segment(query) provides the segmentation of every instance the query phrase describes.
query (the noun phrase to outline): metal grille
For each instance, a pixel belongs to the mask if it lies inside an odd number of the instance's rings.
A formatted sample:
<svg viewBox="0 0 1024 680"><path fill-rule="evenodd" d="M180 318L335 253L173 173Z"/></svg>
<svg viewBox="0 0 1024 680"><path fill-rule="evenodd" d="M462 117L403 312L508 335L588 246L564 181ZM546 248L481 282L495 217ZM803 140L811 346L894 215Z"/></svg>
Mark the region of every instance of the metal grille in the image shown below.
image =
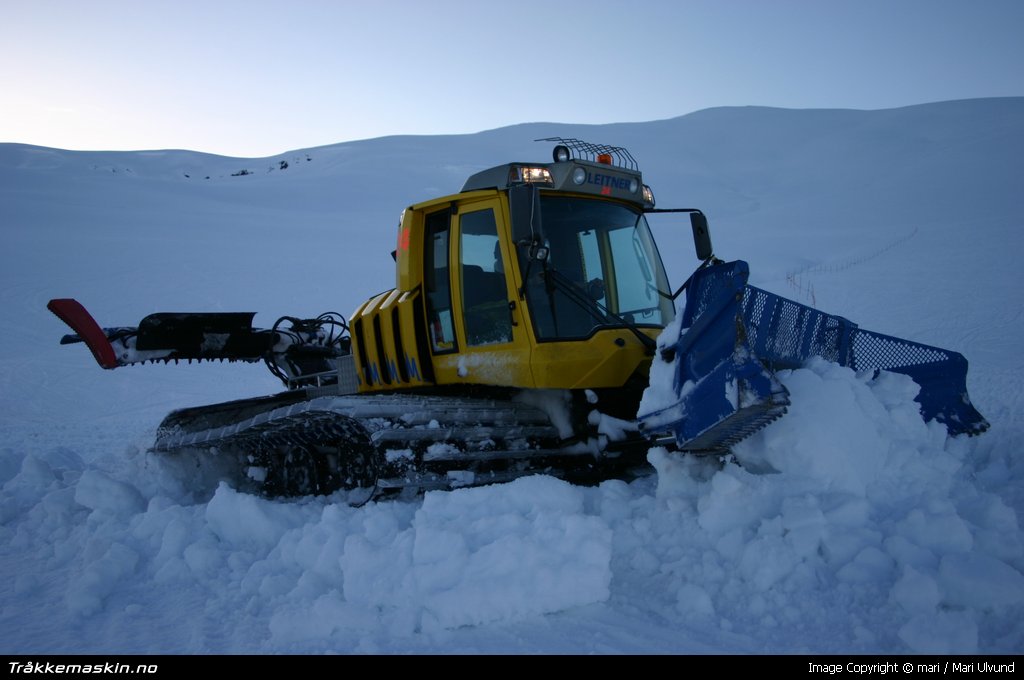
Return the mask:
<svg viewBox="0 0 1024 680"><path fill-rule="evenodd" d="M746 277L746 271L737 272L732 269L725 270L706 269L696 273L687 292L686 305L684 312L683 327L691 327L694 321L707 311L710 306L722 300L724 296L729 296L737 286L735 279L737 275Z"/></svg>
<svg viewBox="0 0 1024 680"><path fill-rule="evenodd" d="M696 274L688 294L683 327L690 327L707 311L720 308L723 300L731 296L734 290L740 290L737 314L737 341L747 346L760 360L773 369L797 368L813 355L857 370L896 369L951 361L956 353L895 337L860 329L852 322L840 316L831 315L750 285L740 285L747 275L744 267L734 266L709 269Z"/></svg>
<svg viewBox="0 0 1024 680"><path fill-rule="evenodd" d="M857 370L886 369L948 361L951 357L950 353L938 348L861 329L843 317L827 314L752 286L745 286L741 306L741 329L746 332L746 340L757 356L777 369L797 367L812 356L820 356L826 359Z"/></svg>
<svg viewBox="0 0 1024 680"><path fill-rule="evenodd" d="M951 354L939 348L923 345L902 339L868 331L858 330L853 337L853 354L850 365L854 370L883 369L947 361L951 359Z"/></svg>
<svg viewBox="0 0 1024 680"><path fill-rule="evenodd" d="M629 151L622 147L595 144L572 138L551 137L538 139L533 141L554 142L565 146L577 153L582 160L587 160L596 162L598 155L605 154L611 155L616 166L638 171L638 164Z"/></svg>
<svg viewBox="0 0 1024 680"><path fill-rule="evenodd" d="M742 327L746 331L748 343L759 357L770 362L777 368L794 367L800 365L808 358L816 355L837 363L846 363L849 344L848 338L856 326L842 317L825 314L806 306L770 293L752 286L745 286L741 306Z"/></svg>
<svg viewBox="0 0 1024 680"><path fill-rule="evenodd" d="M950 353L939 348L860 329L844 317L826 313L747 285L744 289L740 315L747 340L757 355L771 363L776 368L792 368L798 366L811 356L819 356L857 371L876 369L892 369L945 362L950 359Z"/></svg>

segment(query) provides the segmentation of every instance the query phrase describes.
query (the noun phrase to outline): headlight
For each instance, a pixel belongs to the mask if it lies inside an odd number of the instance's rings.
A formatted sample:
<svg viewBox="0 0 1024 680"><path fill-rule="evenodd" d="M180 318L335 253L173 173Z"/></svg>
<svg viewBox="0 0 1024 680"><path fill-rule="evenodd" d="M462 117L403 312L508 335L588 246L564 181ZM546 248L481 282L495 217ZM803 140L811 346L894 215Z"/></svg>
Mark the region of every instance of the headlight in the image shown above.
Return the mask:
<svg viewBox="0 0 1024 680"><path fill-rule="evenodd" d="M649 204L653 207L655 204L655 199L653 193L651 189L648 185L643 185L643 199L645 204Z"/></svg>
<svg viewBox="0 0 1024 680"><path fill-rule="evenodd" d="M510 169L509 184L542 184L553 185L553 180L549 170L543 167L521 166L514 166Z"/></svg>

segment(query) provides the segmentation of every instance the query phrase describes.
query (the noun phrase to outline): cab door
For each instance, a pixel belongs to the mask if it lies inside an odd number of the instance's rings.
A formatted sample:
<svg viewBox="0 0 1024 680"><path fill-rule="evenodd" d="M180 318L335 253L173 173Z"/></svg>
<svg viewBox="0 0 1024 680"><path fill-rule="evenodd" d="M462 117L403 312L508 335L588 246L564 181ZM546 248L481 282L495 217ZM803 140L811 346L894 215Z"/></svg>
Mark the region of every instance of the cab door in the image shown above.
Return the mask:
<svg viewBox="0 0 1024 680"><path fill-rule="evenodd" d="M517 296L507 274L513 265L508 228L507 209L498 196L461 202L452 208L449 244L451 311L455 332L454 349L434 354L440 382L519 387L533 387L529 341L516 301Z"/></svg>

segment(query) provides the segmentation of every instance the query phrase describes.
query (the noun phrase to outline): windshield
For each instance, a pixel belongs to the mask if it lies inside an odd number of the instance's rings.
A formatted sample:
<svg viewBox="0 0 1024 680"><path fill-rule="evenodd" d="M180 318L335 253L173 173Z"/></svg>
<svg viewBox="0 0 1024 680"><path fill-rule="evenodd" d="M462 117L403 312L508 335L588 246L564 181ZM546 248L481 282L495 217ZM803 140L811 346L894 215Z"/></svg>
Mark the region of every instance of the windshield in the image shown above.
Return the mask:
<svg viewBox="0 0 1024 680"><path fill-rule="evenodd" d="M544 340L588 337L598 328L623 325L602 309L634 325L664 327L674 316L673 303L657 291L668 291L667 278L644 216L636 209L608 201L574 197L548 196L540 194L540 214L544 244L549 250L547 261L529 261L528 248L519 248L520 266L526 278L526 294L538 339ZM553 280L556 275L559 280L571 282L573 291ZM596 305L579 300L580 293Z"/></svg>

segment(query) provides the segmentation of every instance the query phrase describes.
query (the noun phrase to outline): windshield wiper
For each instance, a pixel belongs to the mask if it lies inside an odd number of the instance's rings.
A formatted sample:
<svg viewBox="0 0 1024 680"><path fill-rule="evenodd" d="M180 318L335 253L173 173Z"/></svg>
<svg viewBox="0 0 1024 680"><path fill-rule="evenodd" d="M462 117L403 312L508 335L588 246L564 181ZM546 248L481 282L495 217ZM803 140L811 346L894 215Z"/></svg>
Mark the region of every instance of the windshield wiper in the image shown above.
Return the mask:
<svg viewBox="0 0 1024 680"><path fill-rule="evenodd" d="M596 319L603 324L624 326L634 334L645 347L645 354L653 356L657 346L656 341L645 334L632 322L619 315L612 312L589 296L579 284L565 276L552 267L546 266L544 272L545 280L560 291L570 300L592 315Z"/></svg>

